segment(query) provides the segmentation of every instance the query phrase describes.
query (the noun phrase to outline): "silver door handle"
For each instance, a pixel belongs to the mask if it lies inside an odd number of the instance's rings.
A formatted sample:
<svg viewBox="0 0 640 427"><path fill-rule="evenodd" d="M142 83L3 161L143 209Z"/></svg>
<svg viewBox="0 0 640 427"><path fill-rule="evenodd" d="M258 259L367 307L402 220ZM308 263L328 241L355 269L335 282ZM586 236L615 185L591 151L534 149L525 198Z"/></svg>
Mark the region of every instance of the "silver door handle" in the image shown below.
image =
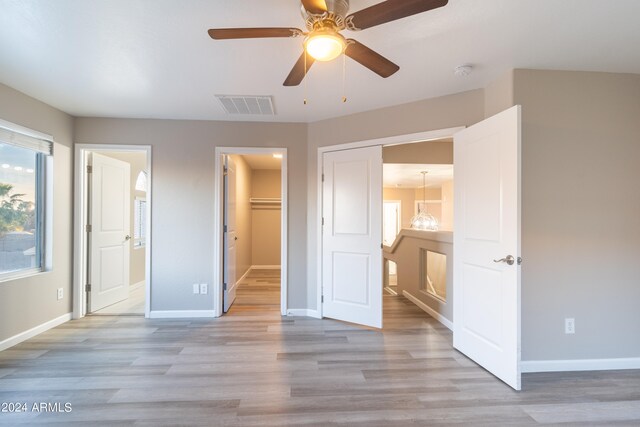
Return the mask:
<svg viewBox="0 0 640 427"><path fill-rule="evenodd" d="M508 265L512 265L515 263L515 259L512 255L508 255L507 257L497 260L492 260L496 263L506 262Z"/></svg>
<svg viewBox="0 0 640 427"><path fill-rule="evenodd" d="M126 235L125 237L125 241L129 241L131 239L130 235Z"/></svg>

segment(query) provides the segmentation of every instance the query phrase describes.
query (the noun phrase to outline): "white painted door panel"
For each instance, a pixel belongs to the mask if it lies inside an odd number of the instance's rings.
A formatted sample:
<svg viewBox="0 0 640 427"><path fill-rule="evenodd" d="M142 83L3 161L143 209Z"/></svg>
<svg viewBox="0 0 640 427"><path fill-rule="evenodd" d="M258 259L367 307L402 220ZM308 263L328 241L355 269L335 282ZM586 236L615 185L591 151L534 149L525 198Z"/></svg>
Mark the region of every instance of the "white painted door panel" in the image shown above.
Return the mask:
<svg viewBox="0 0 640 427"><path fill-rule="evenodd" d="M89 311L93 312L128 298L129 294L129 276L131 243L130 232L130 202L130 167L128 163L97 154L91 153L92 172L90 176L89 219L92 228L89 239L89 282L91 286Z"/></svg>
<svg viewBox="0 0 640 427"><path fill-rule="evenodd" d="M520 106L516 106L456 134L454 138L455 185L454 198L454 347L465 354L516 390L521 388L520 361L520 267L517 261L520 254ZM515 263L495 262L508 256L514 257Z"/></svg>
<svg viewBox="0 0 640 427"><path fill-rule="evenodd" d="M382 328L382 255L381 251L382 233L382 150L380 146L324 153L323 159L323 211L324 223L322 237L322 260L323 316L379 328Z"/></svg>
<svg viewBox="0 0 640 427"><path fill-rule="evenodd" d="M224 182L224 270L223 274L224 282L223 309L227 312L235 300L237 284L236 281L236 242L237 238L236 233L236 170L234 161L229 156L225 156L225 168L226 172Z"/></svg>

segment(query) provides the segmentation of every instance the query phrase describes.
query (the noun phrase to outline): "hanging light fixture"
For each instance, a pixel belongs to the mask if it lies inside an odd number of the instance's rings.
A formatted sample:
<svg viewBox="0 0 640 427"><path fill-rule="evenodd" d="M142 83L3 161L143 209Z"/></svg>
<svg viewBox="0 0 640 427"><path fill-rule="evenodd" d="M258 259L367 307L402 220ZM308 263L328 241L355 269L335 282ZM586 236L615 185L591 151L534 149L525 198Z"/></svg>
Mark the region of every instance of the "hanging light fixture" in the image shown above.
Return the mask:
<svg viewBox="0 0 640 427"><path fill-rule="evenodd" d="M418 213L411 220L411 229L437 231L439 228L438 220L430 214L426 212L426 175L429 171L423 171L421 172L423 179L423 203L422 205L423 209L418 208Z"/></svg>
<svg viewBox="0 0 640 427"><path fill-rule="evenodd" d="M308 37L304 43L304 46L308 54L317 60L325 62L335 59L343 53L347 45L347 43L344 37L336 31L332 29L320 29L318 30L314 30Z"/></svg>

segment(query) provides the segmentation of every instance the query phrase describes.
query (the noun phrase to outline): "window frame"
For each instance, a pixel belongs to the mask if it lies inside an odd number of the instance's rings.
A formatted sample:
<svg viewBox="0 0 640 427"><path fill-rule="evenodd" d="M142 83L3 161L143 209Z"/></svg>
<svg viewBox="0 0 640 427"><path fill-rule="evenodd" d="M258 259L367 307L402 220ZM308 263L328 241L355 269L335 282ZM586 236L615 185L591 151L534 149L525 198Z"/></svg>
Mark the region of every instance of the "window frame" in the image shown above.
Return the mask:
<svg viewBox="0 0 640 427"><path fill-rule="evenodd" d="M146 205L147 203L146 196L134 196L134 206L133 237L133 246L134 250L141 249L146 247L146 224L139 222L139 217L143 217L143 219L146 219ZM143 237L136 237L136 234L138 229ZM138 211L139 215L135 214L136 210ZM141 206L137 207L139 202Z"/></svg>
<svg viewBox="0 0 640 427"><path fill-rule="evenodd" d="M0 283L6 282L46 273L52 270L52 213L53 199L52 195L53 179L52 169L53 161L53 138L49 136L0 119L0 143L32 151L36 158L36 162L34 170L35 180L35 197L36 231L35 246L36 252L35 256L38 262L38 267L31 267L8 271L0 273ZM36 147L50 145L48 153ZM27 140L27 144L15 143L16 139ZM36 146L31 146L29 139L33 140Z"/></svg>

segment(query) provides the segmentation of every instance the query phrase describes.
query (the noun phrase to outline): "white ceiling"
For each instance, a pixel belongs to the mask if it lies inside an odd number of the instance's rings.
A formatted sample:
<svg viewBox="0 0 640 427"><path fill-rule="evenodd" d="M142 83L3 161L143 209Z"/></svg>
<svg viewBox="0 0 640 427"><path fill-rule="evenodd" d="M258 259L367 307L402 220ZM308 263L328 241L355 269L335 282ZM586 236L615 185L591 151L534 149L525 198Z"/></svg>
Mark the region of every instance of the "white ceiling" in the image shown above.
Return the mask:
<svg viewBox="0 0 640 427"><path fill-rule="evenodd" d="M215 27L276 26L303 26L298 0L53 0L0 0L0 81L71 114L80 116L308 122L483 87L510 68L559 69L640 73L640 24L640 0L451 0L446 7L353 34L347 33L402 66L397 74L385 80L347 59L347 104L342 104L342 60L315 64L309 74L307 87L285 88L282 83L301 52L301 39L278 39L215 41L208 37L206 30ZM273 95L277 116L269 117L224 115L213 95ZM463 63L474 64L474 72L466 78L454 77L452 68ZM379 0L351 0L352 12L374 4ZM305 93L310 105L302 106Z"/></svg>
<svg viewBox="0 0 640 427"><path fill-rule="evenodd" d="M267 155L242 155L242 156L252 170L281 170L282 159L274 158L272 154Z"/></svg>
<svg viewBox="0 0 640 427"><path fill-rule="evenodd" d="M433 164L395 164L385 163L383 166L383 186L386 188L422 188L423 184L421 171L427 171L428 173L425 178L426 187L440 187L444 182L452 180L454 176L453 171L453 165Z"/></svg>

